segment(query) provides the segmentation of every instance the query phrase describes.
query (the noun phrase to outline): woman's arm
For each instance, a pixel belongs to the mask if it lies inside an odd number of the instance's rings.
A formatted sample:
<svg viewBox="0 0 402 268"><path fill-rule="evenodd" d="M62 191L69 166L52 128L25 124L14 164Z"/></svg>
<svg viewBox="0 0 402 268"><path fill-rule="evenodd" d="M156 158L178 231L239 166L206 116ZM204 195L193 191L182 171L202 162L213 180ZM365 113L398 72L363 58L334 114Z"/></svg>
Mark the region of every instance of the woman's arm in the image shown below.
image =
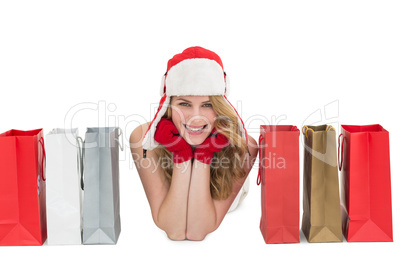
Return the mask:
<svg viewBox="0 0 402 268"><path fill-rule="evenodd" d="M216 213L215 208L210 191L210 165L202 163L195 159L192 166L191 178L188 201L187 224L186 237L190 240L203 240L207 234L213 231L216 225Z"/></svg>
<svg viewBox="0 0 402 268"><path fill-rule="evenodd" d="M225 200L213 200L210 193L210 165L205 164L198 161L194 160L191 176L188 201L187 226L186 237L190 240L203 240L207 234L213 232L218 228L245 181L254 163L258 153L258 145L254 139L250 136L248 136L249 143L248 143L250 154L245 154L242 160L242 164L246 174L244 178L234 181L233 185L232 194Z"/></svg>
<svg viewBox="0 0 402 268"><path fill-rule="evenodd" d="M173 168L172 181L168 192L159 209L159 212L157 216L157 225L166 232L169 238L173 240L184 240L186 237L186 228L187 206L191 172L191 160L179 164L175 163Z"/></svg>
<svg viewBox="0 0 402 268"><path fill-rule="evenodd" d="M184 168L184 173L180 173L185 165L189 166L191 161L185 162L174 168L171 186L169 186L157 155L153 150L147 151L147 155L145 159L143 158L142 145L142 141L144 134L148 127L148 123L137 127L132 133L130 137L130 145L133 159L143 186L151 209L152 217L155 223L160 229L164 230L169 238L173 240L185 240L185 226L183 229L183 223L186 219L187 199L191 167ZM185 200L180 202L178 200ZM183 208L185 212L183 213Z"/></svg>

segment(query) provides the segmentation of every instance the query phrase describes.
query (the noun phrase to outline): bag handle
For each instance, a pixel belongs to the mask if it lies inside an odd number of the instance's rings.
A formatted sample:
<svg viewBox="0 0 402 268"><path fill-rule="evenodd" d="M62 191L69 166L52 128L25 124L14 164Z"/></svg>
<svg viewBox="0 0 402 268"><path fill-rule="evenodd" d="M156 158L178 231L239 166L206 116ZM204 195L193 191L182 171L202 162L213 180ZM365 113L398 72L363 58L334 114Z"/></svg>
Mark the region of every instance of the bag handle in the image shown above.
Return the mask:
<svg viewBox="0 0 402 268"><path fill-rule="evenodd" d="M83 180L84 169L83 160L85 151L84 148L84 142L82 138L78 136L76 139L78 145L79 163L79 167L80 179L81 189L84 190L84 178Z"/></svg>
<svg viewBox="0 0 402 268"><path fill-rule="evenodd" d="M298 126L292 126L291 131L296 131L300 132L300 130L296 127Z"/></svg>
<svg viewBox="0 0 402 268"><path fill-rule="evenodd" d="M328 131L332 130L336 131L334 127L332 125L328 125L326 129L326 131Z"/></svg>
<svg viewBox="0 0 402 268"><path fill-rule="evenodd" d="M339 171L341 171L343 164L343 149L345 137L342 133L338 136L338 160ZM340 140L341 136L342 138L342 146L340 146ZM339 161L339 156L341 156L341 161ZM339 151L340 151L340 147L341 147L341 154Z"/></svg>
<svg viewBox="0 0 402 268"><path fill-rule="evenodd" d="M118 138L115 138L115 140L118 144L122 152L123 150L123 139L122 130L119 126L117 129L118 131L117 136ZM120 144L119 137L121 136L121 142Z"/></svg>
<svg viewBox="0 0 402 268"><path fill-rule="evenodd" d="M44 143L44 139L42 136L39 140L40 145L41 144L43 155L41 165L42 180L45 181L46 181L45 174L44 176L45 170L44 168L46 164L46 155Z"/></svg>
<svg viewBox="0 0 402 268"><path fill-rule="evenodd" d="M259 157L258 170L257 181L257 185L260 185L261 181L261 173L260 175L261 167L261 142L263 138L263 136L261 133L259 137L258 150Z"/></svg>
<svg viewBox="0 0 402 268"><path fill-rule="evenodd" d="M308 137L308 131L314 132L314 130L305 125L304 127L303 125L302 132L306 137L307 139ZM327 125L326 130L326 131L330 131L331 130L336 131L334 127L331 125Z"/></svg>
<svg viewBox="0 0 402 268"><path fill-rule="evenodd" d="M310 131L314 132L314 130L313 129L308 127L309 126L304 125L306 126L303 126L302 131L303 135L305 135L308 140L308 131Z"/></svg>

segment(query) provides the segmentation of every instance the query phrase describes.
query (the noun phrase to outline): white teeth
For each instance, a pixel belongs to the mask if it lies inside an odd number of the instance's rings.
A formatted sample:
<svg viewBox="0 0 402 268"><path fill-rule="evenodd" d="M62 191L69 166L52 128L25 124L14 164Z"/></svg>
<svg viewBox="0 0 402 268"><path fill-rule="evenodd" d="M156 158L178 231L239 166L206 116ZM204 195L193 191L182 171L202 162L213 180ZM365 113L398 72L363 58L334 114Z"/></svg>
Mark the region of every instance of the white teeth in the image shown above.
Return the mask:
<svg viewBox="0 0 402 268"><path fill-rule="evenodd" d="M185 126L186 128L191 131L196 132L202 130L205 126L198 128L192 128L186 125Z"/></svg>

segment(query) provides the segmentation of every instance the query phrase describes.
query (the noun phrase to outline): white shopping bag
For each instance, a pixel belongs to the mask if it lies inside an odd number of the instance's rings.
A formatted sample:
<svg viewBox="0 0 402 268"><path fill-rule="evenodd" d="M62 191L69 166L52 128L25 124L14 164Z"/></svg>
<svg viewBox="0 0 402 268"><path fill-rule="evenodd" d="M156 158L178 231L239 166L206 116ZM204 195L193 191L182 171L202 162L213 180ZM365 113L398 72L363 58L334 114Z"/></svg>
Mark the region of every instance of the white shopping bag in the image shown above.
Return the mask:
<svg viewBox="0 0 402 268"><path fill-rule="evenodd" d="M47 180L46 195L47 219L48 245L82 244L81 234L82 232L82 192L81 188L82 174L82 140L78 135L78 129L53 129L50 133L46 135L46 176Z"/></svg>

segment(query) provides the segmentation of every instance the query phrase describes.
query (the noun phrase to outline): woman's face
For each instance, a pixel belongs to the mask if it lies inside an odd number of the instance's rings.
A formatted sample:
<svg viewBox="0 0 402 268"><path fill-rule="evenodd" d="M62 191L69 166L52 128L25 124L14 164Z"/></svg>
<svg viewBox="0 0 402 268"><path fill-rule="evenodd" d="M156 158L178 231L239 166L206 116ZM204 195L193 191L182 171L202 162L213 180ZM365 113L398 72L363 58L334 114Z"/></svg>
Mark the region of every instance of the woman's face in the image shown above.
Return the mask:
<svg viewBox="0 0 402 268"><path fill-rule="evenodd" d="M216 116L217 116L214 110L208 96L173 96L171 100L172 116L172 120L181 135L189 145L199 145L207 138L213 129Z"/></svg>

